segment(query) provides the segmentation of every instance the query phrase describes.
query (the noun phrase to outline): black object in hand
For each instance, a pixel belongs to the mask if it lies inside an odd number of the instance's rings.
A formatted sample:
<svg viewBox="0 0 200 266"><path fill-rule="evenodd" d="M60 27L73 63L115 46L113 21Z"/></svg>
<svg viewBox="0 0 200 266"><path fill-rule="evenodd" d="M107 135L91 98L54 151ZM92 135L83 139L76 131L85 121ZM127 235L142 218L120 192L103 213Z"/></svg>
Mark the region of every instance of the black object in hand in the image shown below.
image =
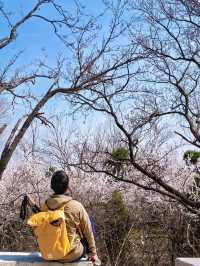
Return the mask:
<svg viewBox="0 0 200 266"><path fill-rule="evenodd" d="M29 204L28 196L26 195L25 194L21 204L20 213L20 218L23 220L25 220L27 213L27 208ZM36 205L32 205L34 206L31 206L32 211L35 213L41 212L40 211L40 210L38 206Z"/></svg>

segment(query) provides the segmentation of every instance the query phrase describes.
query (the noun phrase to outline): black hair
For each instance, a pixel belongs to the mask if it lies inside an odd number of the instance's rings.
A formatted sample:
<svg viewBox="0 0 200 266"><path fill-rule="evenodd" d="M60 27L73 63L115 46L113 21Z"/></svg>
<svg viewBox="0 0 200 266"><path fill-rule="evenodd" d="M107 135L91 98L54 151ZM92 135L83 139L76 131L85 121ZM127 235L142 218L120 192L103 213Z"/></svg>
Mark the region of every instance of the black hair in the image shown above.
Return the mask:
<svg viewBox="0 0 200 266"><path fill-rule="evenodd" d="M58 170L60 171L56 171L52 176L51 181L51 188L55 193L56 194L64 194L66 191L68 187L69 182L69 178L66 173L62 170Z"/></svg>

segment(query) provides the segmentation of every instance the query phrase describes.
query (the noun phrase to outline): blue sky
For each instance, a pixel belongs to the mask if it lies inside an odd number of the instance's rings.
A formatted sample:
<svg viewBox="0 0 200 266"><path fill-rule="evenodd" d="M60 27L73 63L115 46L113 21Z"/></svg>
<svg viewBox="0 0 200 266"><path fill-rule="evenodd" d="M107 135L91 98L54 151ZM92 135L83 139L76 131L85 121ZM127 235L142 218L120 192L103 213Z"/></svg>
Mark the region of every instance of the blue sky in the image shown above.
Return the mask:
<svg viewBox="0 0 200 266"><path fill-rule="evenodd" d="M18 66L24 71L26 71L28 65L30 68L30 64L34 64L37 59L46 59L48 64L53 67L54 67L58 55L63 54L65 57L66 50L64 46L61 41L57 38L53 32L52 26L45 22L41 22L38 18L32 18L21 26L18 31L17 39L12 43L3 49L0 53L0 68L6 65L13 56L22 51L22 55L18 59L15 66L14 71ZM30 1L22 0L14 0L10 1L2 1L4 5L6 11L11 13L10 19L12 24L15 24L27 11L31 9L37 1L29 0ZM100 1L95 1L89 0L85 9L87 13L93 12L91 13L94 15L100 12ZM44 5L37 13L41 14L51 19L56 15L55 11L47 5ZM0 22L1 26L0 37L5 37L9 31L8 25L5 20L2 20L0 15ZM56 2L63 5L63 7L73 13L75 10L75 8L72 1L67 1L61 0ZM41 91L45 90L45 84L40 82L40 89ZM44 89L41 88L44 86ZM98 9L96 8L98 5Z"/></svg>
<svg viewBox="0 0 200 266"><path fill-rule="evenodd" d="M30 71L31 65L35 65L36 60L46 60L46 62L49 66L54 67L58 56L60 55L70 57L69 53L66 49L63 44L53 32L53 27L49 24L36 18L32 18L19 28L16 40L2 50L0 52L0 68L3 68L16 53L22 52L15 65L14 70L19 67L23 72ZM3 1L5 10L10 13L10 20L13 25L33 7L37 1L31 0L17 0L7 1ZM104 10L104 6L100 0L96 0L94 1L90 0L81 2L85 5L84 12L96 16ZM55 10L48 5L44 5L37 13L51 19L57 16ZM61 6L71 13L75 13L76 9L74 5L74 1L57 0L56 3L63 5ZM0 26L1 24L0 38L5 36L9 33L9 28L5 20L0 15ZM46 90L46 82L40 81L39 86L36 90L38 95ZM105 28L105 21L103 21L103 25Z"/></svg>
<svg viewBox="0 0 200 266"><path fill-rule="evenodd" d="M3 54L1 52L1 61L9 57L17 51L24 51L24 55L19 59L20 63L27 64L27 60L30 62L40 55L46 52L48 55L49 59L53 61L55 58L56 54L61 53L64 49L64 47L60 41L52 32L52 27L48 23L42 22L37 18L33 18L25 23L18 31L18 36L15 42L14 42L6 48L4 49ZM33 7L36 1L30 0L17 0L7 1L3 1L6 10L12 12L11 21L13 24L29 10ZM101 1L95 0L96 1L88 0L86 9L87 13L91 13L95 15L99 14L103 8ZM55 17L55 11L47 5L44 5L38 13L46 16L49 18ZM68 10L73 13L75 10L73 3L73 1L67 1L64 0L56 2L62 4L62 6ZM4 37L7 32L8 28L5 21L0 20L2 27L1 25L0 37Z"/></svg>
<svg viewBox="0 0 200 266"><path fill-rule="evenodd" d="M9 60L19 52L22 51L22 55L18 59L12 71L19 67L22 71L26 71L32 63L34 64L35 60L47 57L47 61L49 65L54 66L58 55L61 54L65 54L65 48L61 41L52 33L52 28L47 22L41 22L38 18L34 18L21 26L18 31L17 38L15 41L0 51L0 68L3 68L9 61ZM10 20L13 25L29 10L32 8L37 1L31 0L14 0L10 1L2 0L6 12L10 12ZM58 102L57 96L55 99L50 101L44 108L46 114L53 114L66 111L69 111L66 102L65 104ZM98 15L104 8L101 1L97 0L93 1L90 0L81 2L86 3L85 12L89 14ZM26 110L22 104L19 104L14 111L11 110L10 118L12 119L12 122L7 130L8 133L15 122ZM40 95L44 93L48 87L45 81L41 80L34 88L35 95ZM9 28L5 20L4 21L0 15L0 26L1 24L0 38L5 37L9 31ZM46 5L38 12L52 19L55 15L55 11ZM75 11L73 1L58 0L57 3L60 3L67 10L71 12ZM92 121L94 126L97 121L97 117L101 120L100 115L96 114L97 115L92 114L89 120ZM79 114L75 117L79 119L80 123L84 123L84 118ZM24 89L22 86L20 90Z"/></svg>

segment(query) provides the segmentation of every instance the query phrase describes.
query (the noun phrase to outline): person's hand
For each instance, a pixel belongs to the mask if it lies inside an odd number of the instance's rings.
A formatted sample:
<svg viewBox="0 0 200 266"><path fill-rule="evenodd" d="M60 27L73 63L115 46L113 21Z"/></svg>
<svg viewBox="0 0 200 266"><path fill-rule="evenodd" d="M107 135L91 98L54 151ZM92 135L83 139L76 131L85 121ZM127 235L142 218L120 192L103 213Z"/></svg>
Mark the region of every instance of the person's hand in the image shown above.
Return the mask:
<svg viewBox="0 0 200 266"><path fill-rule="evenodd" d="M100 260L96 254L95 255L89 254L88 256L88 260L92 262L93 264L97 266L101 265L101 261Z"/></svg>

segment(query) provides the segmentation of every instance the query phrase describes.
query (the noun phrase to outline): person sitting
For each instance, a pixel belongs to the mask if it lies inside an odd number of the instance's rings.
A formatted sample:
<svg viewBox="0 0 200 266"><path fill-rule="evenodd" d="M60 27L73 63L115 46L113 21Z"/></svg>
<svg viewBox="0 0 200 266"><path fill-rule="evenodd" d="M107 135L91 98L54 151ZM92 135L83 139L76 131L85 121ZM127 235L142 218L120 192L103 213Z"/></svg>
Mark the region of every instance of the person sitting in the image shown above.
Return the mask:
<svg viewBox="0 0 200 266"><path fill-rule="evenodd" d="M94 235L94 226L87 212L81 203L69 196L68 191L70 190L69 179L68 175L64 171L60 170L55 172L52 176L51 181L51 188L54 192L40 207L40 211L54 210L58 209L64 206L64 212L66 221L67 231L68 236L70 244L70 251L60 262L74 262L79 260L83 257L87 255L88 259L97 265L101 264L97 254Z"/></svg>

